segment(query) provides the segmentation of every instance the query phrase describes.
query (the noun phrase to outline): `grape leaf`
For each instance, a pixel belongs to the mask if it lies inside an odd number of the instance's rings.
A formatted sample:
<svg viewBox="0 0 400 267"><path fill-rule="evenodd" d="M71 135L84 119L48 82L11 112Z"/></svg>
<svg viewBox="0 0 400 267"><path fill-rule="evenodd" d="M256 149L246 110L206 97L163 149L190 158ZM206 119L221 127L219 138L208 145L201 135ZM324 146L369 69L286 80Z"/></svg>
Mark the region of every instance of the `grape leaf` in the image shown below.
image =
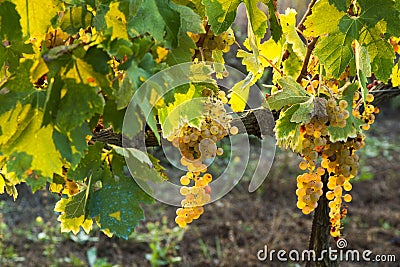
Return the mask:
<svg viewBox="0 0 400 267"><path fill-rule="evenodd" d="M391 80L393 87L398 87L400 84L400 72L399 63L397 63L393 68L391 76Z"/></svg>
<svg viewBox="0 0 400 267"><path fill-rule="evenodd" d="M79 217L75 217L67 218L67 215L66 208L73 199L74 198L63 198L57 202L54 211L62 213L58 216L57 220L61 222L61 232L71 232L71 231L76 235L80 231L81 227L88 234L92 228L93 222L94 221L90 218L85 219L85 215L80 215Z"/></svg>
<svg viewBox="0 0 400 267"><path fill-rule="evenodd" d="M338 30L338 25L340 20L346 13L342 11L338 10L338 8L331 4L330 5L331 0L322 0L316 2L312 9L312 15L308 16L303 25L307 28L303 32L304 35L308 37L315 37L334 32Z"/></svg>
<svg viewBox="0 0 400 267"><path fill-rule="evenodd" d="M70 199L66 205L64 210L66 219L77 218L82 217L80 216L85 215L86 195L86 190L81 191L75 195L69 198Z"/></svg>
<svg viewBox="0 0 400 267"><path fill-rule="evenodd" d="M7 98L11 103L6 109L14 106L11 112L2 110L0 120L2 129L11 129L12 136L7 136L2 141L8 140L0 146L0 153L6 156L15 155L22 155L16 152L24 152L32 157L31 165L29 167L29 171L38 175L32 178L37 179L41 178L40 181L45 184L47 179L52 179L54 173L61 174L62 168L62 164L59 153L56 148L53 142L48 140L52 140L53 128L50 126L42 127L43 107L45 95L43 91L33 90L23 98L18 98L25 94L20 93L18 94L12 91L4 95L0 95L0 103L8 103L2 98ZM16 157L16 160L25 160L22 158Z"/></svg>
<svg viewBox="0 0 400 267"><path fill-rule="evenodd" d="M256 37L263 38L265 34L268 27L267 21L268 19L265 13L258 8L257 5L259 1L260 0L244 0L244 2L246 6L247 13L251 26Z"/></svg>
<svg viewBox="0 0 400 267"><path fill-rule="evenodd" d="M365 77L370 77L371 75L371 65L369 55L366 48L364 46L360 45L358 41L355 41L355 55L356 67L358 79L359 84L362 89L362 98L364 101L364 105L365 103L366 95L368 94L367 83L367 78Z"/></svg>
<svg viewBox="0 0 400 267"><path fill-rule="evenodd" d="M65 79L65 83L64 88L67 88L67 91L65 95L61 100L58 109L55 121L56 125L60 130L61 133L67 133L76 127L80 126L83 122L88 120L96 113L101 114L103 110L104 104L104 100L102 96L98 92L98 88L89 86L81 83L77 83L72 79ZM80 105L76 105L79 101Z"/></svg>
<svg viewBox="0 0 400 267"><path fill-rule="evenodd" d="M295 81L292 77L287 76L277 80L282 89L271 95L268 99L268 103L271 110L278 110L282 109L282 107L286 106L300 103L308 101L311 97L311 95Z"/></svg>
<svg viewBox="0 0 400 267"><path fill-rule="evenodd" d="M0 2L0 39L3 40L10 40L8 41L21 40L22 38L22 29L20 23L20 16L16 10L15 4L8 1ZM1 60L0 63L1 66Z"/></svg>
<svg viewBox="0 0 400 267"><path fill-rule="evenodd" d="M276 123L274 130L276 134L277 142L278 146L286 148L290 147L293 151L297 152L301 149L300 134L300 124L292 122L291 123L291 119L294 113L298 110L300 104L295 104L290 107L284 111L281 111L279 118Z"/></svg>
<svg viewBox="0 0 400 267"><path fill-rule="evenodd" d="M346 11L348 6L349 6L351 0L329 0L329 3L334 5L338 10L342 11Z"/></svg>
<svg viewBox="0 0 400 267"><path fill-rule="evenodd" d="M339 31L325 37L318 42L315 49L315 53L328 72L335 78L339 78L349 64L353 57L353 53L351 45L353 40L350 36L346 35Z"/></svg>
<svg viewBox="0 0 400 267"><path fill-rule="evenodd" d="M55 16L56 16L58 11L62 11L62 2L58 0L38 1L12 0L16 4L16 8L21 18L20 22L22 27L23 34L29 36L34 36L38 34L42 34L46 32L50 25L50 20Z"/></svg>
<svg viewBox="0 0 400 267"><path fill-rule="evenodd" d="M289 55L287 59L282 62L283 69L283 73L284 73L289 76L294 77L298 77L300 74L304 60L296 53L294 52L292 48L293 46L290 44L286 44L286 49L289 53Z"/></svg>
<svg viewBox="0 0 400 267"><path fill-rule="evenodd" d="M308 100L299 104L299 108L294 112L292 118L289 120L292 122L305 124L311 121L311 116L314 110L314 97L310 97Z"/></svg>
<svg viewBox="0 0 400 267"><path fill-rule="evenodd" d="M361 8L361 13L359 19L367 28L371 28L375 27L378 22L384 20L387 26L387 30L389 34L396 36L400 35L399 19L400 11L393 7L396 1L390 0L383 0L379 1L371 0L359 0L358 2Z"/></svg>
<svg viewBox="0 0 400 267"><path fill-rule="evenodd" d="M6 185L5 182L4 178L1 176L0 177L0 194L3 194L4 193L4 189Z"/></svg>
<svg viewBox="0 0 400 267"><path fill-rule="evenodd" d="M374 28L366 28L363 32L360 37L360 43L365 44L369 56L371 61L371 70L380 81L386 82L390 77L392 69L394 58L395 60L395 54L389 42L388 42L380 36L385 32L386 27L384 23L377 23Z"/></svg>
<svg viewBox="0 0 400 267"><path fill-rule="evenodd" d="M154 0L147 0L143 1L135 16L131 16L128 20L128 29L130 37L147 33L151 34L157 41L162 41L164 33L165 23L162 16L159 14L157 5Z"/></svg>
<svg viewBox="0 0 400 267"><path fill-rule="evenodd" d="M177 93L174 95L175 101L167 106L162 108L158 108L158 114L164 138L168 138L174 131L176 129L178 129L187 123L189 125L195 127L200 127L200 123L204 113L204 99L198 97L202 95L196 92L196 86L190 83L190 88L186 94Z"/></svg>
<svg viewBox="0 0 400 267"><path fill-rule="evenodd" d="M65 10L63 15L59 24L59 27L64 31L70 34L74 34L79 31L80 28L86 29L87 27L92 25L93 15L84 5L80 5L82 6L72 6Z"/></svg>
<svg viewBox="0 0 400 267"><path fill-rule="evenodd" d="M114 234L119 237L127 239L132 232L134 227L138 225L139 221L144 219L144 213L140 206L140 203L152 203L153 199L144 192L136 183L133 178L124 175L122 167L123 165L123 158L116 154L112 158L111 164L113 173L115 175L103 177L102 182L102 188L94 192L91 200L89 204L90 216L97 217L102 230L108 229L110 233Z"/></svg>
<svg viewBox="0 0 400 267"><path fill-rule="evenodd" d="M306 49L305 45L298 35L296 28L296 18L297 12L293 9L286 9L285 14L281 14L280 17L282 28L283 33L287 42L287 43L292 44L292 48L295 53L296 53L303 61L306 53Z"/></svg>
<svg viewBox="0 0 400 267"><path fill-rule="evenodd" d="M193 12L193 10L187 7L173 4L170 3L171 8L179 14L180 25L178 33L178 46L172 48L168 53L166 61L169 65L171 65L191 61L193 54L191 50L197 48L194 42L187 34L187 32L197 33L204 33L205 31L202 21L202 19L200 16Z"/></svg>
<svg viewBox="0 0 400 267"><path fill-rule="evenodd" d="M93 172L101 168L102 162L101 158L102 154L103 144L99 142L97 142L93 145L89 146L88 150L75 169L69 169L66 175L68 179L75 181L81 181L90 176L91 172Z"/></svg>
<svg viewBox="0 0 400 267"><path fill-rule="evenodd" d="M57 148L64 159L70 164L70 168L73 170L81 160L84 156L84 152L88 147L86 140L86 136L91 134L90 128L89 128L87 123L83 123L82 125L75 128L66 134L63 134L54 129L53 135L53 139Z"/></svg>
<svg viewBox="0 0 400 267"><path fill-rule="evenodd" d="M120 3L116 2L110 4L110 8L105 16L105 20L108 28L112 28L112 32L111 37L112 40L117 38L128 39L129 39L127 28L127 18L126 18L124 13L120 11L119 7Z"/></svg>
<svg viewBox="0 0 400 267"><path fill-rule="evenodd" d="M206 14L208 18L208 21L211 27L215 34L221 34L229 28L233 22L236 16L236 12L239 5L242 1L240 0L203 0L203 4L205 5Z"/></svg>
<svg viewBox="0 0 400 267"><path fill-rule="evenodd" d="M348 110L350 115L346 122L346 126L343 128L338 127L328 126L329 137L331 142L346 141L348 137L352 138L356 137L357 133L361 131L361 126L363 123L363 121L354 117L352 114L352 106L354 94L358 89L358 83L349 83L344 86L341 90L343 90L342 95L342 99L346 100L348 103L347 111Z"/></svg>
<svg viewBox="0 0 400 267"><path fill-rule="evenodd" d="M277 16L277 14L273 1L269 1L265 4L267 4L269 12L270 31L271 31L272 40L278 43L282 36L282 27Z"/></svg>
<svg viewBox="0 0 400 267"><path fill-rule="evenodd" d="M245 109L250 90L250 86L251 86L250 82L245 79L235 84L231 89L232 93L231 92L230 97L229 104L230 104L233 111L237 112L241 112Z"/></svg>

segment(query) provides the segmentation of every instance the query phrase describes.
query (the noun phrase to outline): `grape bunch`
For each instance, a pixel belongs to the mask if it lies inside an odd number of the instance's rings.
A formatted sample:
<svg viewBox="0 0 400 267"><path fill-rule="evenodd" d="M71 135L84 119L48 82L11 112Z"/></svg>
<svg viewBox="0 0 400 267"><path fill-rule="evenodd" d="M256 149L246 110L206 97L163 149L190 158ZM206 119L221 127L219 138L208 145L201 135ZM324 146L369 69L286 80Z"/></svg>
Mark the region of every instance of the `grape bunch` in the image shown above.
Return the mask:
<svg viewBox="0 0 400 267"><path fill-rule="evenodd" d="M194 57L201 61L210 61L210 62L214 61L213 55L213 51L221 51L225 53L229 52L230 46L235 43L235 39L234 34L231 28L224 32L216 36L214 32L207 24L206 20L203 22L207 33L200 34L188 33L188 34L196 44L198 48L196 49Z"/></svg>
<svg viewBox="0 0 400 267"><path fill-rule="evenodd" d="M217 95L210 90L211 94L204 103L204 116L199 128L193 127L187 124L183 125L180 129L176 129L172 135L168 137L168 141L172 142L173 146L179 149L181 156L181 164L187 168L188 172L180 178L181 188L179 193L185 197L180 204L183 206L176 211L177 216L175 220L180 227L184 227L194 219L198 219L203 212L203 206L210 201L210 195L211 189L208 184L212 181L212 175L207 173L207 167L204 163L207 159L222 155L224 149L217 147L216 143L230 133L233 135L238 133L238 127L229 125L233 117L227 114L224 105L228 101L224 92L220 90Z"/></svg>
<svg viewBox="0 0 400 267"><path fill-rule="evenodd" d="M328 127L345 128L350 114L348 107L349 103L345 99L339 100L332 96L327 100L321 102L325 104L326 116L320 116L314 115L310 122L301 126L300 130L302 139L300 153L303 159L299 165L300 169L307 172L297 177L297 206L304 214L308 214L314 210L318 205L318 200L324 193L322 176L326 174L328 179L327 184L326 198L329 200L330 233L333 237L340 237L341 221L347 214L347 207L343 202L351 202L352 198L350 192L352 188L351 180L357 175L359 167L359 157L355 152L365 146L365 134L359 132L355 138L349 138L345 141L341 141L331 142ZM356 92L353 99L352 108L352 115L356 118L360 119L365 123L361 126L363 130L369 130L369 125L374 122L375 118L374 114L380 111L371 104L374 99L372 94L367 94L364 110L360 114L360 94Z"/></svg>

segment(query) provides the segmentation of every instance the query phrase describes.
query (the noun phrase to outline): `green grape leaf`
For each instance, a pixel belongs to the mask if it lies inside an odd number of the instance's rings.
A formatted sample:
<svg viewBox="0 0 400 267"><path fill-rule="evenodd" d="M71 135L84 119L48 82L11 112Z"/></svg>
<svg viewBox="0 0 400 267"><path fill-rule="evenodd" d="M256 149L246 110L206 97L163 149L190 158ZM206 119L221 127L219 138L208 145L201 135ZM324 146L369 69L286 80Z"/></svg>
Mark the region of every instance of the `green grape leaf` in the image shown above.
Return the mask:
<svg viewBox="0 0 400 267"><path fill-rule="evenodd" d="M329 137L331 142L346 141L348 137L352 138L356 137L357 133L361 131L361 127L363 123L363 121L354 117L352 114L352 107L354 94L358 89L358 83L349 83L344 85L345 86L339 90L342 90L342 99L346 100L348 103L347 111L348 110L350 115L346 122L346 126L343 128L338 127L328 126Z"/></svg>
<svg viewBox="0 0 400 267"><path fill-rule="evenodd" d="M371 77L371 64L370 60L369 55L365 46L360 45L358 41L355 41L355 57L356 67L358 79L359 84L362 89L362 98L365 104L366 95L368 94L367 83L367 77Z"/></svg>
<svg viewBox="0 0 400 267"><path fill-rule="evenodd" d="M348 6L349 6L350 2L350 0L329 0L329 3L334 5L338 10L342 11L346 11Z"/></svg>
<svg viewBox="0 0 400 267"><path fill-rule="evenodd" d="M263 38L265 34L268 27L267 21L268 19L265 13L258 8L257 5L259 1L260 0L244 0L244 2L246 6L248 16L251 26L256 37Z"/></svg>
<svg viewBox="0 0 400 267"><path fill-rule="evenodd" d="M270 31L271 31L272 40L278 43L282 36L282 27L277 16L275 7L273 1L269 1L265 4L267 4L269 12Z"/></svg>
<svg viewBox="0 0 400 267"><path fill-rule="evenodd" d="M292 48L293 46L290 44L286 44L287 51L289 51L289 55L287 59L286 60L282 62L283 69L283 73L291 77L298 77L300 74L304 60L299 57L297 53L294 52Z"/></svg>
<svg viewBox="0 0 400 267"><path fill-rule="evenodd" d="M236 12L239 5L242 1L240 0L203 0L203 4L205 5L206 13L210 25L215 34L220 34L226 31L232 24L236 17Z"/></svg>
<svg viewBox="0 0 400 267"><path fill-rule="evenodd" d="M190 83L190 88L186 94L177 93L174 95L175 101L167 106L162 108L158 108L158 114L164 138L168 138L174 131L176 129L178 129L187 123L189 125L193 127L200 127L201 119L204 113L204 99L198 96L203 96L198 92L196 92L196 86Z"/></svg>
<svg viewBox="0 0 400 267"><path fill-rule="evenodd" d="M279 118L276 123L274 130L276 134L277 141L277 145L283 148L290 148L297 153L301 149L300 134L300 124L291 122L293 115L299 108L299 104L295 104L290 107L286 110L281 112Z"/></svg>
<svg viewBox="0 0 400 267"><path fill-rule="evenodd" d="M122 132L123 120L125 113L126 109L118 110L117 107L116 102L112 99L107 99L105 105L103 115L103 120L104 126L111 126L113 127L113 131L118 133Z"/></svg>
<svg viewBox="0 0 400 267"><path fill-rule="evenodd" d="M10 40L8 41L21 40L22 38L22 28L20 24L20 16L16 10L15 4L8 1L0 2L0 39L3 40ZM1 66L1 60L0 63Z"/></svg>
<svg viewBox="0 0 400 267"><path fill-rule="evenodd" d="M58 216L57 220L61 222L61 232L71 232L71 231L76 235L80 231L81 227L88 234L92 228L93 222L94 221L90 218L85 218L85 215L80 215L79 217L75 217L67 218L67 214L66 209L70 202L72 202L74 197L70 197L72 198L63 198L58 201L55 206L54 211L62 213Z"/></svg>
<svg viewBox="0 0 400 267"><path fill-rule="evenodd" d="M98 92L98 88L86 85L81 83L77 83L71 79L65 79L65 88L67 88L67 92L63 98L61 98L56 117L55 123L62 133L67 133L76 127L80 126L83 122L88 120L96 113L101 114L103 110L104 104L104 100L102 96ZM76 105L76 103L80 103L80 105Z"/></svg>
<svg viewBox="0 0 400 267"><path fill-rule="evenodd" d="M366 28L363 32L360 37L360 43L366 46L371 63L371 71L375 73L376 78L384 82L386 82L390 78L394 59L395 59L395 54L392 47L389 42L388 42L380 36L384 33L386 28L384 23L377 23L374 28Z"/></svg>
<svg viewBox="0 0 400 267"><path fill-rule="evenodd" d="M388 33L396 36L400 36L399 18L400 12L394 6L397 1L389 0L373 1L375 0L359 0L358 3L361 8L361 13L359 19L367 28L371 28L375 27L378 22L384 20L387 25L387 29Z"/></svg>
<svg viewBox="0 0 400 267"><path fill-rule="evenodd" d="M315 49L315 53L328 72L335 78L339 78L349 64L353 57L353 53L351 45L353 40L350 36L346 35L339 31L338 31L320 40L317 44Z"/></svg>
<svg viewBox="0 0 400 267"><path fill-rule="evenodd" d="M172 47L168 53L166 61L169 65L171 65L191 61L193 54L191 50L197 48L194 42L187 34L187 32L197 33L204 33L205 31L202 21L202 17L193 12L190 8L182 6L176 5L171 5L172 9L179 13L180 25L178 36L178 47Z"/></svg>
<svg viewBox="0 0 400 267"><path fill-rule="evenodd" d="M347 14L341 18L339 24L339 28L342 33L354 40L354 39L358 39L359 37L360 32L363 27L363 25L361 21L358 17L351 16Z"/></svg>
<svg viewBox="0 0 400 267"><path fill-rule="evenodd" d="M163 18L158 11L157 3L153 0L147 0L143 1L135 16L131 16L128 21L128 27L129 35L133 37L134 36L143 34L148 33L153 36L156 40L160 41L164 40L163 39L165 24Z"/></svg>
<svg viewBox="0 0 400 267"><path fill-rule="evenodd" d="M186 6L190 8L196 12L200 17L204 17L205 15L205 7L202 3L202 0L174 0L175 3L181 5Z"/></svg>
<svg viewBox="0 0 400 267"><path fill-rule="evenodd" d="M53 139L57 148L64 159L70 164L70 167L73 171L78 164L84 156L88 146L86 139L86 136L92 135L87 123L83 123L83 124L73 129L69 132L65 134L61 133L54 129L53 135Z"/></svg>
<svg viewBox="0 0 400 267"><path fill-rule="evenodd" d="M296 27L296 18L297 12L293 9L287 9L285 13L285 14L280 15L280 17L282 28L283 33L286 39L287 43L292 44L292 48L295 53L303 60L304 60L306 52L306 47L302 40L300 38L297 32Z"/></svg>
<svg viewBox="0 0 400 267"><path fill-rule="evenodd" d="M85 214L86 196L86 190L81 191L75 195L71 197L70 196L70 201L66 204L65 209L65 218L68 219L74 218L78 218Z"/></svg>
<svg viewBox="0 0 400 267"><path fill-rule="evenodd" d="M138 225L139 221L144 219L144 213L140 206L140 203L152 203L153 199L144 192L136 183L133 178L124 175L122 167L124 159L116 154L112 158L111 164L114 175L112 176L105 176L102 180L102 188L94 192L89 205L90 217L97 217L102 230L109 230L109 232L119 237L128 238L133 231L134 227Z"/></svg>
<svg viewBox="0 0 400 267"><path fill-rule="evenodd" d="M311 95L295 81L292 77L287 76L277 80L282 89L271 95L268 99L268 103L271 110L279 110L286 106L301 103L308 101L311 97Z"/></svg>
<svg viewBox="0 0 400 267"><path fill-rule="evenodd" d="M312 9L312 15L308 16L303 25L307 28L303 32L304 35L308 37L315 37L330 33L335 32L339 29L338 25L341 18L347 14L339 9L332 4L330 4L331 0L320 0L314 5Z"/></svg>
<svg viewBox="0 0 400 267"><path fill-rule="evenodd" d="M8 70L12 73L14 73L18 76L23 77L29 76L29 69L25 70L24 71L23 73L19 72L16 72L16 71L20 65L20 59L23 55L23 53L28 54L33 54L34 52L32 48L32 44L26 44L22 41L16 41L11 43L11 45L7 46L0 45L0 67L1 67L7 62L8 66Z"/></svg>
<svg viewBox="0 0 400 267"><path fill-rule="evenodd" d="M68 179L75 181L81 181L90 176L90 175L92 171L100 169L100 167L102 163L101 159L102 151L104 145L99 142L97 142L93 145L89 146L88 150L75 169L69 169L66 175Z"/></svg>
<svg viewBox="0 0 400 267"><path fill-rule="evenodd" d="M289 120L292 122L305 124L311 121L312 116L314 109L314 101L315 101L314 97L310 97L306 102L303 102L299 104L299 108L294 112L292 118Z"/></svg>
<svg viewBox="0 0 400 267"><path fill-rule="evenodd" d="M123 148L116 146L112 146L114 152L120 156L124 156L129 168L130 168L130 172L134 177L143 181L150 181L156 183L163 182L164 178L156 169L161 167L158 164L154 165L150 154L147 154L140 150L133 148ZM115 164L120 163L125 163L122 161L115 161Z"/></svg>
<svg viewBox="0 0 400 267"><path fill-rule="evenodd" d="M79 6L72 6L65 10L63 15L59 24L59 27L64 31L70 34L74 34L78 32L81 28L85 29L89 26L91 26L93 18L93 14L89 11L88 12L87 8L83 5Z"/></svg>
<svg viewBox="0 0 400 267"><path fill-rule="evenodd" d="M29 36L34 36L37 34L41 34L46 33L49 27L51 19L56 16L58 11L62 11L62 2L58 0L38 1L12 0L16 4L16 8L21 18L20 23L21 23L23 34Z"/></svg>

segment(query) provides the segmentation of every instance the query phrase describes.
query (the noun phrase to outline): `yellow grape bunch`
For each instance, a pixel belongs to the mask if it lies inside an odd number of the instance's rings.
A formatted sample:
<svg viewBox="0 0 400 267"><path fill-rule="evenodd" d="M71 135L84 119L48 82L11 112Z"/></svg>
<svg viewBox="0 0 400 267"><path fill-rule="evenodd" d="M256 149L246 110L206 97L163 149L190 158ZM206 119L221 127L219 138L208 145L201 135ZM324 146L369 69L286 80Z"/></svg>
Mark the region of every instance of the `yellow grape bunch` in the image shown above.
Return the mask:
<svg viewBox="0 0 400 267"><path fill-rule="evenodd" d="M175 222L181 227L184 227L195 219L198 219L204 211L203 206L210 201L210 195L211 189L209 184L212 180L212 175L207 172L207 167L204 163L207 159L223 155L223 149L217 146L217 142L229 134L233 135L238 133L238 129L235 125L231 127L232 116L227 114L224 104L228 101L223 90L216 94L210 90L212 92L205 102L205 110L203 118L199 128L193 127L186 124L175 130L173 134L167 140L172 142L173 146L179 149L181 156L181 164L187 168L187 173L180 178L181 189L180 194L185 197L181 202L182 207L177 209Z"/></svg>
<svg viewBox="0 0 400 267"><path fill-rule="evenodd" d="M320 98L325 110L326 116L319 116L315 115L310 122L301 126L301 139L302 141L300 153L303 159L299 164L299 168L307 173L297 176L297 206L305 214L311 213L318 205L319 198L324 194L329 201L330 233L333 237L339 237L341 232L342 226L341 221L347 213L347 207L343 202L349 202L353 199L349 192L352 188L351 180L357 175L359 167L359 157L355 152L365 146L365 134L359 132L355 138L349 138L345 141L341 141L331 142L328 128L329 126L341 128L345 128L350 114L348 110L348 102L332 94L329 99ZM380 111L371 104L374 99L373 94L367 94L365 99L366 105L361 105L360 95L357 91L354 95L352 106L352 114L355 118L360 119L365 123L361 126L363 130L368 130L370 125L374 122L375 118L374 114ZM324 192L322 176L327 174L327 187Z"/></svg>

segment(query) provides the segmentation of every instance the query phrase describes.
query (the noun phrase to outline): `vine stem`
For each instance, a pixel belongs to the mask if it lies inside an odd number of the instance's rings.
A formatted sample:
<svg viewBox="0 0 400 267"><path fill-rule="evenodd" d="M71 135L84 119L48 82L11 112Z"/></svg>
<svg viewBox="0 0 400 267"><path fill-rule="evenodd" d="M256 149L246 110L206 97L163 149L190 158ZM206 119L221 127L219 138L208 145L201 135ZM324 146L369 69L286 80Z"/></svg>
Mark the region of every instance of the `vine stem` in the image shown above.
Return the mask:
<svg viewBox="0 0 400 267"><path fill-rule="evenodd" d="M302 67L301 71L296 81L300 83L302 79L306 74L307 73L307 69L312 52L313 51L318 40L318 36L310 41L309 41L307 45L307 49L304 61ZM312 9L315 4L318 0L312 0L309 4L306 12L299 23L297 27L297 31L303 35L302 33L305 28L304 23L306 21L307 17L311 15L312 13Z"/></svg>
<svg viewBox="0 0 400 267"><path fill-rule="evenodd" d="M331 238L330 233L330 225L329 210L328 201L325 195L328 190L327 185L329 177L329 173L325 173L321 178L324 185L323 190L323 194L319 199L317 208L315 209L310 236L308 249L314 251L317 259L322 255L322 251L328 251ZM338 262L325 257L323 260L315 262L315 265L321 267L338 267ZM306 267L311 267L312 261L306 261Z"/></svg>
<svg viewBox="0 0 400 267"><path fill-rule="evenodd" d="M307 70L310 58L311 58L312 53L319 38L320 37L315 37L308 43L305 58L302 67L301 71L296 81L299 83L301 82L302 78L306 76L307 72Z"/></svg>

